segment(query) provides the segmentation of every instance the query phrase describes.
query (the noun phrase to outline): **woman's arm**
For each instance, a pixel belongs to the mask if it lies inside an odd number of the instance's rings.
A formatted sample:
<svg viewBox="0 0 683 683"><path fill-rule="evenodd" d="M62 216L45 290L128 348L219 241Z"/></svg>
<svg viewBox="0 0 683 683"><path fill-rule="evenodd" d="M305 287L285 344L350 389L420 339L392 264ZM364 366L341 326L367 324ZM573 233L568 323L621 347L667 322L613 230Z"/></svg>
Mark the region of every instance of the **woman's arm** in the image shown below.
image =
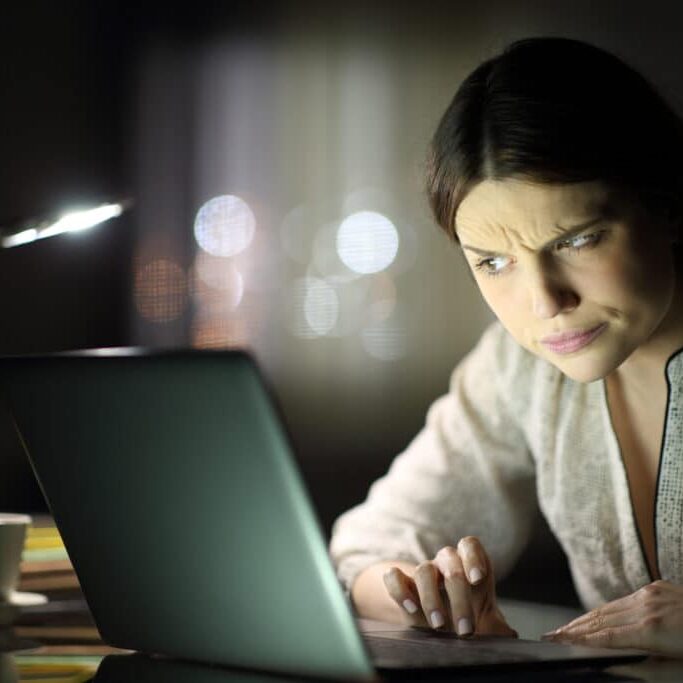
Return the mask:
<svg viewBox="0 0 683 683"><path fill-rule="evenodd" d="M500 579L509 570L527 542L536 510L535 465L520 423L513 413L527 408L533 383L526 353L496 324L485 333L477 346L459 366L452 376L449 392L432 404L424 427L402 454L395 458L387 474L372 485L365 501L337 519L332 531L330 552L341 582L349 593L360 572L380 563L401 561L414 566L433 559L441 548L457 545L461 538L474 535L481 540Z"/></svg>

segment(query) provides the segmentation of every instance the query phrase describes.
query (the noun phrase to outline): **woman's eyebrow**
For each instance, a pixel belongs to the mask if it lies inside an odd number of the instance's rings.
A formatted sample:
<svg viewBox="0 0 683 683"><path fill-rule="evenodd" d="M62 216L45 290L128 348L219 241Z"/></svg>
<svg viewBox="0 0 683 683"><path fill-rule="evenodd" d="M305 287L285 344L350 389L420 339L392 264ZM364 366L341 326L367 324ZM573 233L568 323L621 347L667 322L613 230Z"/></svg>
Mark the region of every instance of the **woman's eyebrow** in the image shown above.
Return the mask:
<svg viewBox="0 0 683 683"><path fill-rule="evenodd" d="M586 222L564 229L560 226L556 224L556 228L563 231L559 236L554 238L544 245L540 250L544 250L554 246L558 243L566 240L583 231L606 218L603 212L600 215ZM500 253L487 250L461 243L461 247L464 251L466 249L482 256L494 256Z"/></svg>

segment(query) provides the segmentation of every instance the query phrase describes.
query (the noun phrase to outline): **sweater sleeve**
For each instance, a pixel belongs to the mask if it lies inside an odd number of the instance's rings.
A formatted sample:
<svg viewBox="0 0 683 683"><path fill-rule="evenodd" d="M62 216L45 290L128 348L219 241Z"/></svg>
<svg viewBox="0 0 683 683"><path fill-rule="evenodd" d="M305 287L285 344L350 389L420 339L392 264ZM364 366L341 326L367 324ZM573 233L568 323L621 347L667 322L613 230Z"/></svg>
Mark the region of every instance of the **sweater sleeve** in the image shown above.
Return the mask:
<svg viewBox="0 0 683 683"><path fill-rule="evenodd" d="M358 573L379 561L403 560L416 563L433 558L441 546L456 545L462 536L473 535L480 537L491 559L498 580L509 571L529 539L536 506L534 463L518 420L514 417L527 399L524 394L531 389L533 356L519 347L498 322L487 329L474 349L465 357L452 374L448 393L435 401L429 409L424 427L403 452L395 458L387 474L373 484L364 502L341 515L333 526L330 553L341 583L348 593Z"/></svg>

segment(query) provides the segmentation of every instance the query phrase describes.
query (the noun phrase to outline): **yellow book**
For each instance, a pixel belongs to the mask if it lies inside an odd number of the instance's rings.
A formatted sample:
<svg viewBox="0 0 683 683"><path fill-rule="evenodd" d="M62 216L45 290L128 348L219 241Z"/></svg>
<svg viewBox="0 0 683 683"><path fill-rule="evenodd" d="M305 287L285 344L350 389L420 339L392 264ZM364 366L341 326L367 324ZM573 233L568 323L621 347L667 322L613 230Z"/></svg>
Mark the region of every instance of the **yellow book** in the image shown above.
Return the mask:
<svg viewBox="0 0 683 683"><path fill-rule="evenodd" d="M40 527L30 526L27 531L27 537L44 537L59 536L59 532L56 526L44 526Z"/></svg>
<svg viewBox="0 0 683 683"><path fill-rule="evenodd" d="M82 683L91 679L97 669L97 665L82 665L67 663L61 664L56 663L52 664L18 664L17 667L20 682L39 681L49 681L49 683Z"/></svg>
<svg viewBox="0 0 683 683"><path fill-rule="evenodd" d="M55 526L47 527L28 527L27 534L24 546L24 550L37 550L60 549L64 548L64 544L59 532Z"/></svg>
<svg viewBox="0 0 683 683"><path fill-rule="evenodd" d="M61 537L55 537L33 538L30 537L26 539L24 547L29 550L55 548L63 548L64 546Z"/></svg>

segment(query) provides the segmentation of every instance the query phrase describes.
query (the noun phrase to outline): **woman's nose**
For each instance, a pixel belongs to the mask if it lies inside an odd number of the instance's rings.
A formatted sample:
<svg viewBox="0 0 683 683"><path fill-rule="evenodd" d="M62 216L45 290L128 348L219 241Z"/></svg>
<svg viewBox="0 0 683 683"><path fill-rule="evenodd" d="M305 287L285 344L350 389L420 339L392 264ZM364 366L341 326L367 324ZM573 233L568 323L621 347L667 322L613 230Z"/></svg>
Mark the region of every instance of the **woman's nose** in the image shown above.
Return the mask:
<svg viewBox="0 0 683 683"><path fill-rule="evenodd" d="M577 294L569 284L556 276L540 268L532 275L529 287L530 291L532 312L536 316L543 319L550 319L561 313L570 311L576 308L579 302L579 298Z"/></svg>

